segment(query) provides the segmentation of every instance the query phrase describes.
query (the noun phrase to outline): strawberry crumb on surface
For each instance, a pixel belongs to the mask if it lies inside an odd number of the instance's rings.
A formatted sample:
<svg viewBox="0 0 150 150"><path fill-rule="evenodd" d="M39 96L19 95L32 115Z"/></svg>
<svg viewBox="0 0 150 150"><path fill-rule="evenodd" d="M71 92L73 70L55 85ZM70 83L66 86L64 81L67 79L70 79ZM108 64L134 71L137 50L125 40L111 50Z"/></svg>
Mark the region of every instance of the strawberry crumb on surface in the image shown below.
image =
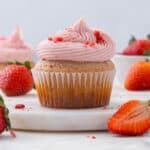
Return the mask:
<svg viewBox="0 0 150 150"><path fill-rule="evenodd" d="M24 109L25 107L25 105L23 104L16 104L15 107L15 109Z"/></svg>
<svg viewBox="0 0 150 150"><path fill-rule="evenodd" d="M91 136L92 139L96 139L96 136Z"/></svg>
<svg viewBox="0 0 150 150"><path fill-rule="evenodd" d="M14 138L16 138L16 134L15 134L14 130L10 130L10 135Z"/></svg>
<svg viewBox="0 0 150 150"><path fill-rule="evenodd" d="M93 135L91 136L86 136L91 139L96 139L97 137Z"/></svg>

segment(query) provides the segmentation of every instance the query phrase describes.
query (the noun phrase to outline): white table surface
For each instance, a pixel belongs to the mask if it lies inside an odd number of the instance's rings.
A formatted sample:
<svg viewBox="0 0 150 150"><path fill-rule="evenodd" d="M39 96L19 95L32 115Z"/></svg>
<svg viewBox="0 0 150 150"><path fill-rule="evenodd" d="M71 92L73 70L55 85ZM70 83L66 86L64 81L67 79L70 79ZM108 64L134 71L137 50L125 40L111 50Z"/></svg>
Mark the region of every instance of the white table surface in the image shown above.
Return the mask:
<svg viewBox="0 0 150 150"><path fill-rule="evenodd" d="M149 150L150 148L150 132L144 135L145 136L133 137L125 137L112 134L104 131L96 132L50 132L46 133L36 132L26 132L16 131L17 138L13 138L8 135L8 133L3 135L4 136L0 136L0 150L85 150L131 150ZM92 139L90 136L96 136L96 139Z"/></svg>
<svg viewBox="0 0 150 150"><path fill-rule="evenodd" d="M136 137L128 137L112 134L106 131L88 132L41 132L21 131L16 131L15 130L17 138L13 138L8 134L10 133L3 133L3 135L0 135L0 150L85 150L130 150L128 149L137 150L149 150L150 148L150 131L146 134L142 136ZM131 93L132 97L135 95L138 98L140 98L140 93L136 94L137 93ZM125 96L129 95L125 91L123 94ZM93 139L92 136L96 136L96 139Z"/></svg>

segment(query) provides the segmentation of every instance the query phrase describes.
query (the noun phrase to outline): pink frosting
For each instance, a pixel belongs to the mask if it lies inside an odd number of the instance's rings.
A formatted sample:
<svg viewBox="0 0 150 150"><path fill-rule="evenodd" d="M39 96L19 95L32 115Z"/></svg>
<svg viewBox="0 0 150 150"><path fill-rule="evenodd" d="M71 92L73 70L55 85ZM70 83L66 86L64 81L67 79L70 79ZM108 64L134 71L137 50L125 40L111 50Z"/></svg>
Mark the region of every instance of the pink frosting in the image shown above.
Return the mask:
<svg viewBox="0 0 150 150"><path fill-rule="evenodd" d="M1 63L9 61L14 61L16 60L20 62L23 62L29 60L27 61L32 61L34 56L33 50L32 49L29 45L24 42L22 38L21 29L17 26L15 31L8 37L0 37L0 61Z"/></svg>
<svg viewBox="0 0 150 150"><path fill-rule="evenodd" d="M60 33L56 33L53 37L43 41L39 44L37 48L37 52L40 58L40 59L51 60L56 60L85 61L89 61L94 62L96 61L101 62L106 61L112 58L115 52L115 45L111 38L105 33L99 30L94 30L89 28L86 24L84 19L83 18L78 21L71 27L64 29L66 30ZM98 37L97 39L96 32L98 33Z"/></svg>

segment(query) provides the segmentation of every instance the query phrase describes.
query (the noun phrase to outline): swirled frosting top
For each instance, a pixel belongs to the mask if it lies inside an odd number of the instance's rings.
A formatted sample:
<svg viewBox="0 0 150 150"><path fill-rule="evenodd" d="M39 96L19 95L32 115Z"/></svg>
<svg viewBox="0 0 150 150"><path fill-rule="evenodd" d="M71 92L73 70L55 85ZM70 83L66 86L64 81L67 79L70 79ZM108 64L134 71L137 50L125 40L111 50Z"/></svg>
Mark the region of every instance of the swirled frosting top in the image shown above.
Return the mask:
<svg viewBox="0 0 150 150"><path fill-rule="evenodd" d="M86 23L84 18L82 18L76 22L73 26L67 28L62 32L54 34L54 36L50 37L46 40L42 41L38 46L37 48L37 52L40 58L40 59L47 60L57 60L76 61L82 61L101 62L106 61L112 58L115 52L115 45L113 41L109 36L109 35L100 30L96 29L92 29L88 27Z"/></svg>

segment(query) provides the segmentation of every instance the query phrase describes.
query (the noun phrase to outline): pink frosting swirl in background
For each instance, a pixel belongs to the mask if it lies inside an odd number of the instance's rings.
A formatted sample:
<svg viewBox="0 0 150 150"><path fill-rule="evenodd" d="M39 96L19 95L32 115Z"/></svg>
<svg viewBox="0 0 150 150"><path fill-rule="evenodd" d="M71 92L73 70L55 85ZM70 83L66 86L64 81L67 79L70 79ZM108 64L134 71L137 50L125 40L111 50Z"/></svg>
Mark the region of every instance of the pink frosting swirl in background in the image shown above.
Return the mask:
<svg viewBox="0 0 150 150"><path fill-rule="evenodd" d="M59 60L78 61L82 61L101 62L106 61L112 58L115 52L115 45L111 38L105 33L99 30L94 30L89 28L86 24L84 19L83 18L78 21L71 27L64 29L66 30L60 33L56 33L52 38L49 38L49 40L45 40L40 43L37 48L37 52L40 58L40 59L51 60ZM99 37L99 42L96 35L96 31L98 33Z"/></svg>
<svg viewBox="0 0 150 150"><path fill-rule="evenodd" d="M10 36L6 37L0 37L0 62L3 63L7 62L8 61L16 61L23 62L29 60L27 61L32 61L34 56L34 53L31 47L23 41L22 34L21 30L19 26L17 26L16 29Z"/></svg>

